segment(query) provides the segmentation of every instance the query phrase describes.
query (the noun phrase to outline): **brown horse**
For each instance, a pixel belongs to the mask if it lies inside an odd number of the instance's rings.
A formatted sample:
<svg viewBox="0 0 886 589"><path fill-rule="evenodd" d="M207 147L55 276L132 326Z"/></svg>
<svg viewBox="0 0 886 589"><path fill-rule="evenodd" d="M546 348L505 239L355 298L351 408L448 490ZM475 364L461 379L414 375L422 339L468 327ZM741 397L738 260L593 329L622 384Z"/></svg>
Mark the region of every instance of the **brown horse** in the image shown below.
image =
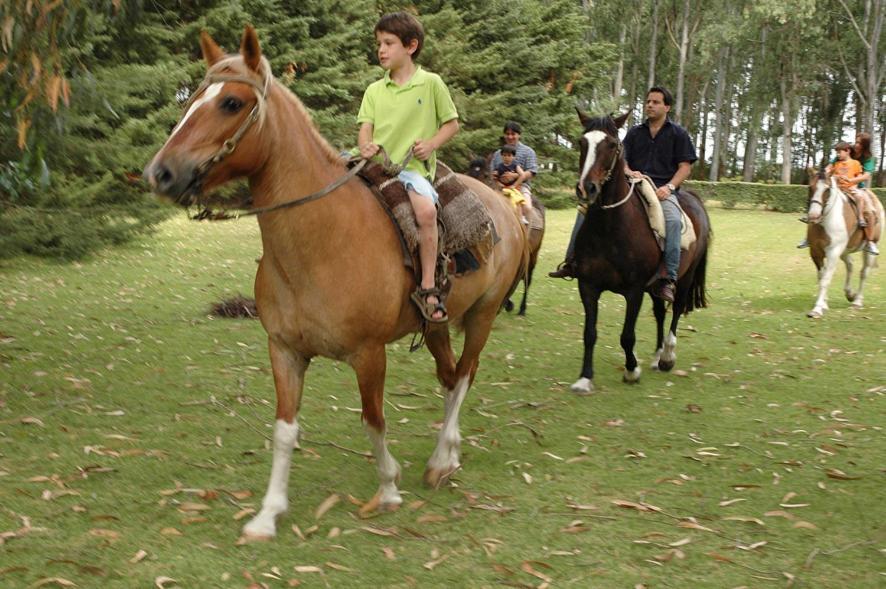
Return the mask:
<svg viewBox="0 0 886 589"><path fill-rule="evenodd" d="M847 274L843 289L847 300L851 302L853 308L863 308L863 287L867 277L876 264L876 255L862 251L862 266L857 292L851 289L853 265L850 255L864 246L864 230L858 226L857 215L846 196L837 186L835 181L825 175L824 171L809 170L809 200L807 238L810 248L810 255L818 271L818 295L814 307L806 315L811 318L820 318L828 308L828 289L840 259L845 263ZM877 222L879 233L886 224L883 207L878 199L873 199L874 207L869 222Z"/></svg>
<svg viewBox="0 0 886 589"><path fill-rule="evenodd" d="M318 133L300 100L273 78L254 29L246 27L238 54L226 56L205 32L200 41L209 72L182 119L144 172L155 190L185 205L205 191L236 177L248 178L255 207L262 208L331 190L324 197L257 216L264 249L254 285L260 319L267 334L277 398L271 477L261 510L243 529L248 537L270 537L276 533L276 517L286 510L291 455L299 434L298 416L306 369L315 355L346 361L355 371L362 403L362 419L370 438L381 485L369 506L393 510L403 501L397 487L401 468L386 448L383 397L386 367L386 344L420 330L420 316L408 297L416 286L412 273L404 267L400 243L391 222L368 188L356 178L339 185L335 180L347 177L343 160ZM452 352L448 325L431 325L425 337L445 396L445 421L423 479L436 487L460 466L459 409L477 372L479 355L486 342L496 315L525 266L525 236L507 203L482 183L462 176L461 180L480 196L494 222L500 240L480 269L455 280L447 302L451 325L464 329L464 348L458 362Z"/></svg>
<svg viewBox="0 0 886 589"><path fill-rule="evenodd" d="M617 133L626 120L627 114L614 119L610 116L592 118L578 111L585 132L580 141L581 153L579 169L587 171L579 190L589 195L588 213L576 239L575 260L580 295L585 309L584 358L580 377L571 387L576 394L588 394L593 391L593 351L595 344L598 301L602 292L608 290L622 295L626 301L625 321L621 335L621 345L625 354L624 382L639 381L641 370L634 352L636 322L643 300L643 294L658 275L662 254L648 221L647 213L637 194L632 199L624 169L623 149ZM678 202L692 220L697 236L695 243L681 255L672 319L666 341L663 330L666 308L663 299L652 296L657 328L657 340L653 368L669 371L674 366L677 326L680 316L705 305L705 278L707 251L710 240L710 221L698 196L679 192Z"/></svg>
<svg viewBox="0 0 886 589"><path fill-rule="evenodd" d="M531 284L534 270L536 266L544 236L546 222L545 207L533 194L532 198L533 214L528 231L529 259L527 270L523 278L523 294L518 313L521 317L526 315L528 290ZM472 177L483 182L493 188L497 189L489 173L489 168L493 153L484 158L475 158L470 162L467 174ZM505 310L511 312L515 306L509 298L505 304Z"/></svg>

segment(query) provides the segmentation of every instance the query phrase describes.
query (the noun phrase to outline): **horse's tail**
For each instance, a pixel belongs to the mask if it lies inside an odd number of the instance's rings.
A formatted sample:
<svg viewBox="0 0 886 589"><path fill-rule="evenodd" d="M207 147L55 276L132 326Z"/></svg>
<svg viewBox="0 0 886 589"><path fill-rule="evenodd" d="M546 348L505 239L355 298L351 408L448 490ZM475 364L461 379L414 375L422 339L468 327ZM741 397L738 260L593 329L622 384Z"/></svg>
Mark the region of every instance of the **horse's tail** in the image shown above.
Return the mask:
<svg viewBox="0 0 886 589"><path fill-rule="evenodd" d="M693 310L707 307L706 288L706 273L708 256L713 236L713 232L708 214L699 195L691 191L686 191L697 199L700 216L705 225L704 231L700 237L703 237L704 244L692 275L690 284L683 313L688 313Z"/></svg>

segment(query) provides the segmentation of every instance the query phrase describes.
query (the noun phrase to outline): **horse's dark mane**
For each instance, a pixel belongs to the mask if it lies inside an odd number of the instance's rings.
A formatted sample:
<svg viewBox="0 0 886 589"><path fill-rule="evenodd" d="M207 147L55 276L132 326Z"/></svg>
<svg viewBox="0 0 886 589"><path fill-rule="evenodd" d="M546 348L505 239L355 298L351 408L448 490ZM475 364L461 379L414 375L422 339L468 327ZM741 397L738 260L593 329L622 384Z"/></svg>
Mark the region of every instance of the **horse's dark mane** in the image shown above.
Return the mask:
<svg viewBox="0 0 886 589"><path fill-rule="evenodd" d="M612 136L618 136L618 129L614 120L611 115L605 115L603 116L588 118L585 122L584 127L584 131L587 132L595 130L600 130Z"/></svg>

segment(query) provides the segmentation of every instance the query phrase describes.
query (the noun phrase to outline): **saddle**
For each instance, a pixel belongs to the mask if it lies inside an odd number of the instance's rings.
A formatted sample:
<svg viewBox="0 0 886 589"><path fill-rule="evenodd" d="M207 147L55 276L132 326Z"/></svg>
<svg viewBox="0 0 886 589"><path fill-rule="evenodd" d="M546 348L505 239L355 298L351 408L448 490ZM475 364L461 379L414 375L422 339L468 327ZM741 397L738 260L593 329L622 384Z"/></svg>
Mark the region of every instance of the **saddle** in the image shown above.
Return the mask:
<svg viewBox="0 0 886 589"><path fill-rule="evenodd" d="M655 234L660 248L664 250L665 230L665 222L660 200L655 193L655 186L648 178L644 177L638 183L639 192L642 197L641 199L646 209L650 226ZM680 248L686 251L696 240L696 235L692 221L678 203L682 218L682 226Z"/></svg>
<svg viewBox="0 0 886 589"><path fill-rule="evenodd" d="M441 281L446 282L449 274L459 275L481 268L498 240L492 219L477 195L463 184L449 167L438 161L436 175L433 184L439 195L437 220L439 232L438 253L438 268L443 268ZM377 162L368 162L358 174L372 191L391 219L400 237L404 252L404 265L417 271L419 267L418 246L419 242L418 227L409 197L404 186L390 169Z"/></svg>

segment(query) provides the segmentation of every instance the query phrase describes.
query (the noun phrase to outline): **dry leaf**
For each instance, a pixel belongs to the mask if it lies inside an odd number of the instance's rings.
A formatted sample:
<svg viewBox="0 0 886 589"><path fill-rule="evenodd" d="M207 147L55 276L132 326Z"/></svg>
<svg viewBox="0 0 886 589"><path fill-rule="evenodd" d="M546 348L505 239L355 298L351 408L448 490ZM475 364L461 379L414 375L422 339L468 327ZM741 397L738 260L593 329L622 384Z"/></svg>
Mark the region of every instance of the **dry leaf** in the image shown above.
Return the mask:
<svg viewBox="0 0 886 589"><path fill-rule="evenodd" d="M810 522L804 521L800 521L796 522L793 526L795 528L807 529L816 530L819 528Z"/></svg>
<svg viewBox="0 0 886 589"><path fill-rule="evenodd" d="M346 572L353 572L353 569L328 561L323 563L328 567L334 570Z"/></svg>
<svg viewBox="0 0 886 589"><path fill-rule="evenodd" d="M308 565L302 566L294 566L295 572L302 573L323 573L322 568L315 566Z"/></svg>
<svg viewBox="0 0 886 589"><path fill-rule="evenodd" d="M59 577L55 577L51 578L45 578L38 581L28 587L28 589L33 589L47 585L51 584L55 584L64 587L76 587L76 584L69 580Z"/></svg>
<svg viewBox="0 0 886 589"><path fill-rule="evenodd" d="M173 527L167 527L160 530L161 535L173 536L181 536L184 534L177 529Z"/></svg>
<svg viewBox="0 0 886 589"><path fill-rule="evenodd" d="M673 547L679 547L690 543L691 539L687 537L677 541L668 544L668 546Z"/></svg>
<svg viewBox="0 0 886 589"><path fill-rule="evenodd" d="M857 480L863 477L858 476L850 476L838 469L832 468L825 471L826 475L830 478L838 480Z"/></svg>
<svg viewBox="0 0 886 589"><path fill-rule="evenodd" d="M234 520L237 521L247 516L255 513L255 508L245 508L236 513L233 517Z"/></svg>
<svg viewBox="0 0 886 589"><path fill-rule="evenodd" d="M761 526L765 526L765 523L761 520L757 518L753 517L741 516L727 516L722 518L723 520L734 521L739 521L749 523L753 523L757 524Z"/></svg>
<svg viewBox="0 0 886 589"><path fill-rule="evenodd" d="M359 528L371 534L382 536L395 536L396 534L389 530L384 529L371 526L364 526Z"/></svg>
<svg viewBox="0 0 886 589"><path fill-rule="evenodd" d="M382 550L385 556L388 560L396 560L396 556L394 551L390 548L386 547L383 547Z"/></svg>
<svg viewBox="0 0 886 589"><path fill-rule="evenodd" d="M175 579L164 576L159 576L155 578L155 587L159 589L165 589L169 585L178 583Z"/></svg>
<svg viewBox="0 0 886 589"><path fill-rule="evenodd" d="M199 512L209 510L212 508L206 504L191 502L183 502L178 507L180 511L187 512Z"/></svg>
<svg viewBox="0 0 886 589"><path fill-rule="evenodd" d="M449 555L443 555L443 556L434 560L426 562L422 566L427 570L431 571L437 566L449 558Z"/></svg>
<svg viewBox="0 0 886 589"><path fill-rule="evenodd" d="M548 583L553 582L552 578L538 571L532 567L529 561L525 561L521 563L521 570L531 575ZM550 566L539 563L545 566Z"/></svg>
<svg viewBox="0 0 886 589"><path fill-rule="evenodd" d="M341 498L338 494L332 494L323 501L318 507L315 511L314 515L317 520L321 518L334 506L339 502Z"/></svg>
<svg viewBox="0 0 886 589"><path fill-rule="evenodd" d="M120 536L119 532L107 529L91 529L89 533L94 536L114 540L118 539Z"/></svg>
<svg viewBox="0 0 886 589"><path fill-rule="evenodd" d="M144 550L140 550L128 561L133 564L137 563L141 561L146 557L148 553Z"/></svg>
<svg viewBox="0 0 886 589"><path fill-rule="evenodd" d="M448 518L442 515L436 514L425 514L416 519L418 523L439 523L448 521Z"/></svg>
<svg viewBox="0 0 886 589"><path fill-rule="evenodd" d="M745 501L748 499L741 498L738 498L734 499L721 501L718 505L722 507L728 506L739 502Z"/></svg>

